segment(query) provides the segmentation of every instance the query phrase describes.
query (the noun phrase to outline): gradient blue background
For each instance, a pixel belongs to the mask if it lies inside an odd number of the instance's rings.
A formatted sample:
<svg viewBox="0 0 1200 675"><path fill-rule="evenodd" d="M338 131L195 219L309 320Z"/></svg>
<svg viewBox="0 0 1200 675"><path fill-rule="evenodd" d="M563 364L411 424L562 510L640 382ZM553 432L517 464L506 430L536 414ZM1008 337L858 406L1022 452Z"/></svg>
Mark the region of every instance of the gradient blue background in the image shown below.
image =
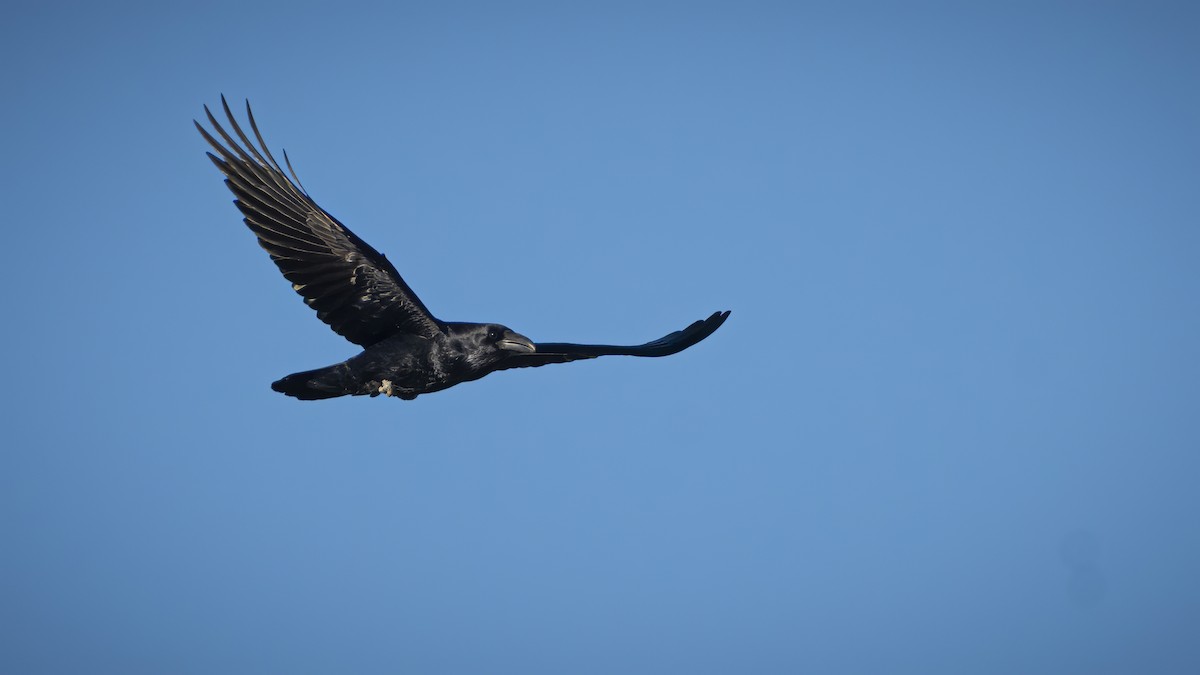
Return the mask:
<svg viewBox="0 0 1200 675"><path fill-rule="evenodd" d="M1200 13L1194 3L428 3L424 5L217 2L154 6L105 4L10 7L0 28L3 88L4 451L0 456L0 673L1200 673L1200 219ZM268 143L287 150L313 197L391 258L433 311L446 320L498 320L538 340L645 341L726 307L732 319L707 342L668 360L611 359L502 374L415 401L351 399L302 404L269 391L273 378L344 359L356 350L314 319L253 241L190 123L222 94L252 100Z"/></svg>

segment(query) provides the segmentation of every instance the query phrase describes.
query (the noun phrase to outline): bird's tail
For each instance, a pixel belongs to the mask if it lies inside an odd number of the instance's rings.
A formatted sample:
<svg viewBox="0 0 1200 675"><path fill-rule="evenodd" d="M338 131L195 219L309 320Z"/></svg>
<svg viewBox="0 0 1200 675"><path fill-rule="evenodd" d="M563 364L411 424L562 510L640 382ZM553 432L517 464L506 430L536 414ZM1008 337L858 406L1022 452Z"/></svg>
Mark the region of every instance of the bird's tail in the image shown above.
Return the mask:
<svg viewBox="0 0 1200 675"><path fill-rule="evenodd" d="M337 397L357 393L359 382L345 362L326 367L292 374L272 383L272 390L303 400L317 400Z"/></svg>

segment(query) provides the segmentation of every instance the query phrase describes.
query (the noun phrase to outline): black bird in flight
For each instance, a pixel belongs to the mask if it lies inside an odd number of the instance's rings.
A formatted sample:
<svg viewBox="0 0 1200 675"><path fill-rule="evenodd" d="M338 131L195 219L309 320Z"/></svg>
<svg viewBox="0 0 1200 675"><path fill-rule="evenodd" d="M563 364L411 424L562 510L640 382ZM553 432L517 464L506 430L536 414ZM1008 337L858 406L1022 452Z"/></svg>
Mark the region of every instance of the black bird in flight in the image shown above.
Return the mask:
<svg viewBox="0 0 1200 675"><path fill-rule="evenodd" d="M271 389L306 401L347 395L394 396L407 400L482 377L494 371L574 361L608 355L659 357L675 354L707 338L728 318L729 312L718 312L681 330L638 346L589 345L565 343L536 343L500 324L445 322L434 317L387 259L316 204L303 188L284 152L290 179L267 148L247 102L246 113L258 147L240 127L222 95L222 105L230 127L241 143L230 136L205 105L207 118L224 145L196 121L196 128L218 154L206 153L225 176L246 224L295 290L331 329L364 349L359 354L335 365L289 375L273 383Z"/></svg>

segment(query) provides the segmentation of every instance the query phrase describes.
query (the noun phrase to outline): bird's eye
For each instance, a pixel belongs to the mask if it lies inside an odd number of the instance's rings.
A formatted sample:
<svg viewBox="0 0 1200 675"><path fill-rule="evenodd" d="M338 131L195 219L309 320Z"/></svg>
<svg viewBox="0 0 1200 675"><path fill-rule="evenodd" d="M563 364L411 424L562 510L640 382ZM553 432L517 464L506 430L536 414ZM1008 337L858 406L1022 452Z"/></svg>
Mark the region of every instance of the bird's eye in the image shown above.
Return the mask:
<svg viewBox="0 0 1200 675"><path fill-rule="evenodd" d="M494 328L490 328L488 334L489 339L493 340L497 340L500 336L498 329Z"/></svg>

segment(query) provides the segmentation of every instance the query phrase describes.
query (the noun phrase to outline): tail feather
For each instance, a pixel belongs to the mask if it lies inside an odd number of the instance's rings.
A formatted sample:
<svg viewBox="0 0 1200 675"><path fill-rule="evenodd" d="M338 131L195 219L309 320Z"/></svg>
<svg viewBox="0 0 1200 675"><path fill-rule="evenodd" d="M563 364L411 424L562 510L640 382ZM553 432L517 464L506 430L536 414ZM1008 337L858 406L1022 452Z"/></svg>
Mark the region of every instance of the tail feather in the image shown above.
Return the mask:
<svg viewBox="0 0 1200 675"><path fill-rule="evenodd" d="M331 366L292 374L272 383L271 388L275 391L303 400L318 400L338 397L357 393L358 383L346 363L339 363Z"/></svg>

